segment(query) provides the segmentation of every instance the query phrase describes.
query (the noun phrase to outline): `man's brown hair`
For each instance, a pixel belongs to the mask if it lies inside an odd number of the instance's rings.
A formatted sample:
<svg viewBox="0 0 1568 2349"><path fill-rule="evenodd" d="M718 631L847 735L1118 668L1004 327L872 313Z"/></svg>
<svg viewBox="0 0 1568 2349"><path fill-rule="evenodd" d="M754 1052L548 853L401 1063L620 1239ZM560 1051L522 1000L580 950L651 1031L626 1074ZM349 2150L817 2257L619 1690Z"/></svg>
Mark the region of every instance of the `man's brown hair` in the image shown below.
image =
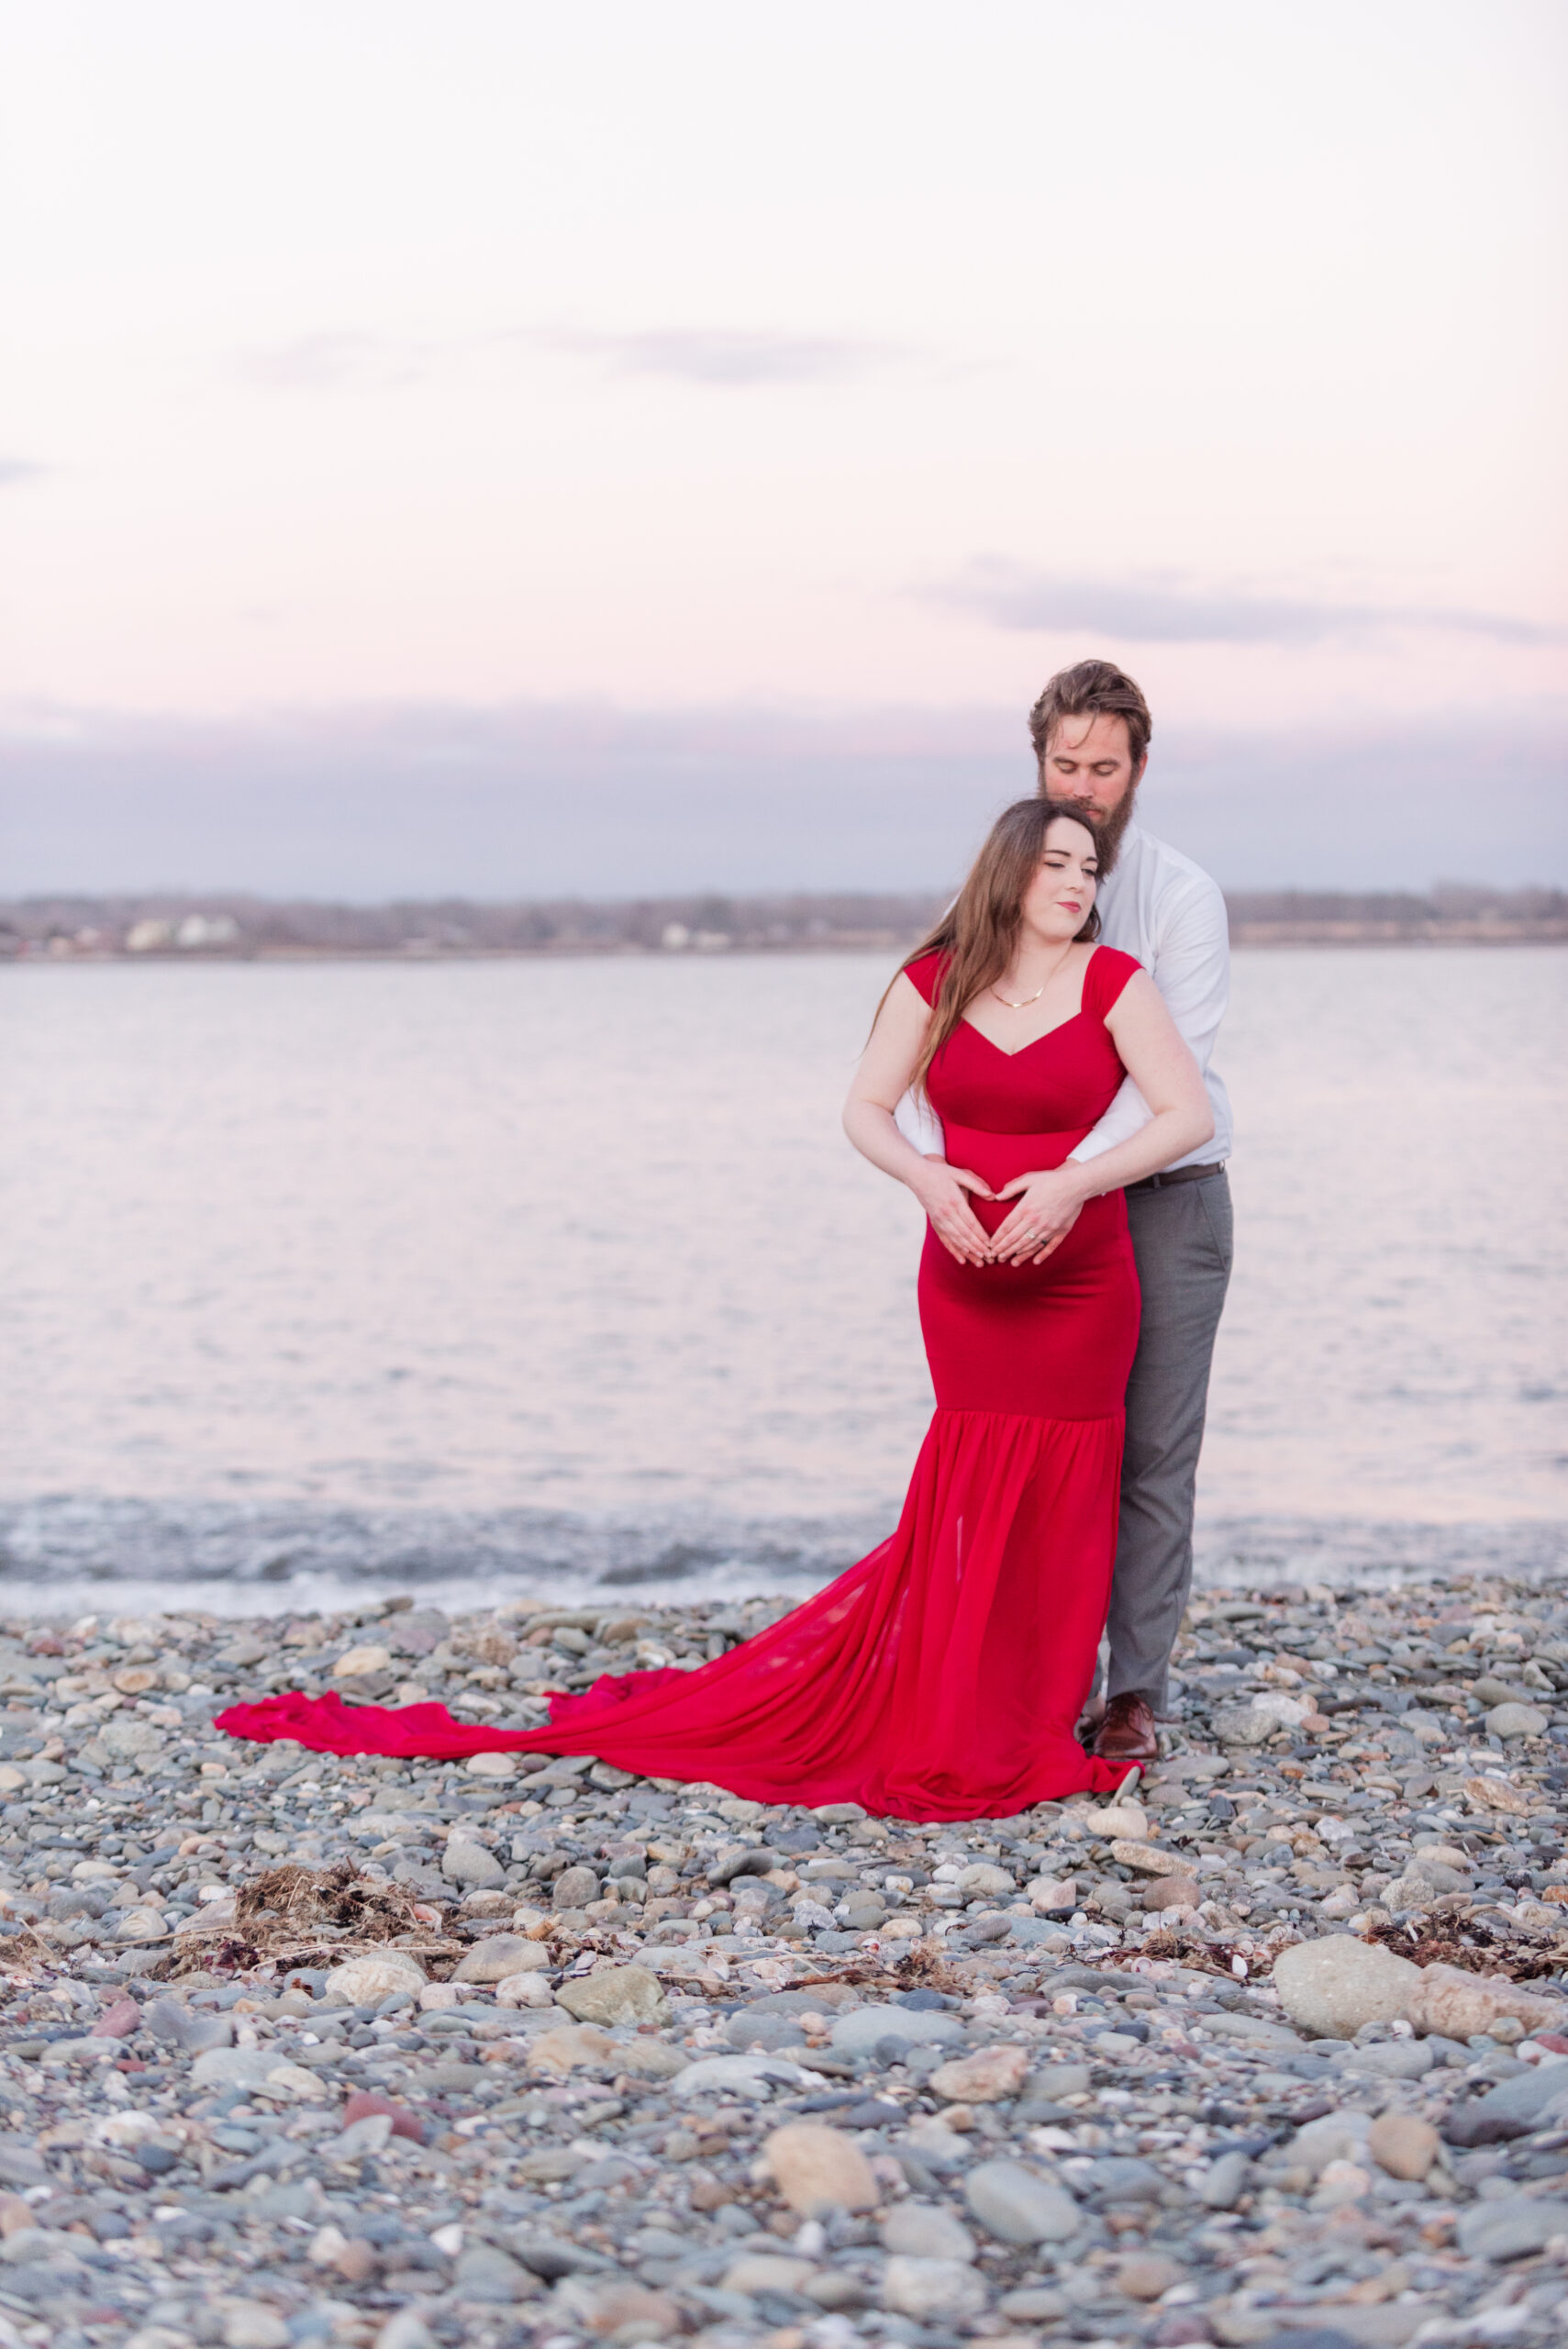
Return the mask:
<svg viewBox="0 0 1568 2349"><path fill-rule="evenodd" d="M1043 763L1053 730L1062 719L1073 717L1118 716L1126 721L1135 778L1147 753L1152 729L1151 717L1143 694L1135 682L1113 663L1103 660L1085 660L1051 676L1029 713L1029 731L1037 761Z"/></svg>

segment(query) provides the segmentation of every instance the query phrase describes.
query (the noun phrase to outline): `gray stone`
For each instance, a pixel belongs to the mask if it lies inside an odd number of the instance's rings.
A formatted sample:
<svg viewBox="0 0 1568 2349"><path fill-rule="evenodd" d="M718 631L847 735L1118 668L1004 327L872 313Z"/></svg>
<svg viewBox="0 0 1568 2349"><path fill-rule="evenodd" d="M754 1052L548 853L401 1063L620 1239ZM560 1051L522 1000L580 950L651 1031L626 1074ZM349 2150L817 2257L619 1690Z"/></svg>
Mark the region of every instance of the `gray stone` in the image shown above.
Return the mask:
<svg viewBox="0 0 1568 2349"><path fill-rule="evenodd" d="M612 2027L625 2023L662 2022L670 2012L657 1976L636 1965L619 1965L601 1969L589 1976L562 1982L556 1991L556 2001L579 2020Z"/></svg>
<svg viewBox="0 0 1568 2349"><path fill-rule="evenodd" d="M1210 2210L1230 2210L1249 2186L1252 2165L1247 2155L1240 2152L1230 2152L1218 2157L1209 2164L1197 2188L1197 2199Z"/></svg>
<svg viewBox="0 0 1568 2349"><path fill-rule="evenodd" d="M1475 2203L1461 2213L1455 2231L1459 2247L1466 2255L1503 2263L1538 2252L1555 2238L1568 2238L1568 2202L1531 2199L1520 2195L1509 2195Z"/></svg>
<svg viewBox="0 0 1568 2349"><path fill-rule="evenodd" d="M1084 2224L1079 2209L1071 2196L1021 2163L1011 2159L996 2159L982 2164L965 2179L964 2195L972 2214L986 2232L1000 2241L1020 2245L1069 2241Z"/></svg>
<svg viewBox="0 0 1568 2349"><path fill-rule="evenodd" d="M517 1934L500 1933L486 1935L463 1954L450 1978L460 1984L495 1984L519 1973L546 1970L550 1955L542 1943Z"/></svg>
<svg viewBox="0 0 1568 2349"><path fill-rule="evenodd" d="M728 1885L740 1876L763 1875L779 1865L779 1855L770 1848L759 1846L742 1846L726 1852L717 1856L707 1869L707 1882L716 1887Z"/></svg>
<svg viewBox="0 0 1568 2349"><path fill-rule="evenodd" d="M469 1889L488 1889L505 1884L506 1871L500 1860L484 1845L470 1841L465 1837L452 1836L448 1839L441 1861L441 1872L448 1880Z"/></svg>
<svg viewBox="0 0 1568 2349"><path fill-rule="evenodd" d="M542 2295L543 2287L537 2276L504 2250L483 2243L464 2248L455 2263L453 2283L459 2298L484 2303L505 2305Z"/></svg>
<svg viewBox="0 0 1568 2349"><path fill-rule="evenodd" d="M1346 2075L1361 2073L1404 2080L1421 2078L1434 2067L1435 2058L1427 2043L1411 2038L1371 2044L1354 2050L1341 2067Z"/></svg>
<svg viewBox="0 0 1568 2349"><path fill-rule="evenodd" d="M1214 2037L1232 2039L1248 2044L1286 2052L1299 2052L1305 2043L1298 2032L1284 2025L1247 2014L1220 2013L1204 2018L1203 2027Z"/></svg>
<svg viewBox="0 0 1568 2349"><path fill-rule="evenodd" d="M234 2086L249 2088L264 2086L271 2072L287 2061L285 2052L274 2044L256 2047L217 2047L197 2054L191 2067L190 2080L195 2087Z"/></svg>
<svg viewBox="0 0 1568 2349"><path fill-rule="evenodd" d="M145 2012L144 2026L152 2036L193 2054L232 2044L234 2025L230 2016L193 2011L176 1998L165 1997L154 2000Z"/></svg>
<svg viewBox="0 0 1568 2349"><path fill-rule="evenodd" d="M1011 2323L1040 2324L1059 2322L1071 2313L1070 2304L1062 2293L1043 2286L1026 2286L1004 2294L998 2303L999 2313Z"/></svg>
<svg viewBox="0 0 1568 2349"><path fill-rule="evenodd" d="M1371 2123L1370 2115L1349 2107L1307 2123L1298 2130L1289 2148L1291 2163L1316 2176L1332 2161L1363 2162Z"/></svg>
<svg viewBox="0 0 1568 2349"><path fill-rule="evenodd" d="M956 2014L885 2004L865 2005L834 2018L829 2030L829 2043L835 2051L848 2055L871 2054L883 2037L896 2036L913 2044L962 2044L966 2039L962 2021Z"/></svg>
<svg viewBox="0 0 1568 2349"><path fill-rule="evenodd" d="M1496 1705L1485 1716L1488 1733L1507 1740L1519 1738L1544 1736L1551 1726L1551 1716L1534 1705L1510 1701Z"/></svg>
<svg viewBox="0 0 1568 2349"><path fill-rule="evenodd" d="M437 2349L433 2338L416 2308L404 2308L394 2312L380 2328L375 2336L374 2349Z"/></svg>
<svg viewBox="0 0 1568 2349"><path fill-rule="evenodd" d="M1088 2183L1090 2191L1098 2199L1110 2202L1146 2200L1158 2197L1164 2182L1158 2169L1151 2163L1135 2156L1109 2154L1095 2159Z"/></svg>
<svg viewBox="0 0 1568 2349"><path fill-rule="evenodd" d="M895 2206L883 2221L881 2232L884 2248L891 2254L972 2263L976 2256L977 2246L970 2232L955 2215L941 2206L911 2199Z"/></svg>
<svg viewBox="0 0 1568 2349"><path fill-rule="evenodd" d="M599 1879L594 1868L579 1864L568 1867L556 1877L551 1891L551 1907L557 1912L580 1909L599 1897Z"/></svg>
<svg viewBox="0 0 1568 2349"><path fill-rule="evenodd" d="M1249 1747L1262 1745L1282 1725L1273 1715L1256 1711L1251 1706L1223 1708L1213 1715L1214 1732L1223 1742Z"/></svg>
<svg viewBox="0 0 1568 2349"><path fill-rule="evenodd" d="M1509 2079L1483 2095L1455 2101L1440 2126L1446 2143L1467 2148L1509 2141L1554 2123L1568 2108L1568 2065L1543 2065Z"/></svg>

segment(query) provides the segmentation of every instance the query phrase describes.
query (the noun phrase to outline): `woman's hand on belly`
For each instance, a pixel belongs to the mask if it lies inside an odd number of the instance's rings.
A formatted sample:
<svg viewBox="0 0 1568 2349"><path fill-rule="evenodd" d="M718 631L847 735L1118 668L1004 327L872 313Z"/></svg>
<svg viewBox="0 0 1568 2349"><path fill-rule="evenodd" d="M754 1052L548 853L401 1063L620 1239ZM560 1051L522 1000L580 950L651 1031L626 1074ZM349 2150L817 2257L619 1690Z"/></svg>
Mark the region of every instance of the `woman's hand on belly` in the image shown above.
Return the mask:
<svg viewBox="0 0 1568 2349"><path fill-rule="evenodd" d="M1058 1168L1019 1175L994 1195L1000 1199L1016 1199L1016 1206L990 1241L991 1261L1037 1264L1044 1263L1063 1241L1077 1220L1088 1193L1081 1167L1071 1162Z"/></svg>
<svg viewBox="0 0 1568 2349"><path fill-rule="evenodd" d="M968 1193L989 1200L996 1197L980 1176L967 1169L951 1166L941 1159L926 1159L927 1174L909 1182L939 1241L958 1264L982 1264L994 1261L995 1246L970 1207Z"/></svg>

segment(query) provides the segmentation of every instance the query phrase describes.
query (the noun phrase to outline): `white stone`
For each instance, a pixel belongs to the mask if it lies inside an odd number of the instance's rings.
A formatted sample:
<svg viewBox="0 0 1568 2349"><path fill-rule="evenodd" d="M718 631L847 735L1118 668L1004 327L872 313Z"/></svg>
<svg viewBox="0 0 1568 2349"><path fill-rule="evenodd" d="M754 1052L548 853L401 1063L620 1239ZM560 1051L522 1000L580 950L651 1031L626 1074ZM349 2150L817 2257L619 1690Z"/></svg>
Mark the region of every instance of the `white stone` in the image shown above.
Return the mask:
<svg viewBox="0 0 1568 2349"><path fill-rule="evenodd" d="M1127 1865L1140 1873L1160 1876L1174 1875L1191 1876L1193 1861L1184 1855L1170 1852L1151 1843L1130 1838L1118 1838L1111 1842L1111 1856L1120 1865Z"/></svg>
<svg viewBox="0 0 1568 2349"><path fill-rule="evenodd" d="M152 1943L170 1936L171 1928L160 1910L154 1908L139 1906L125 1912L116 1929L115 1939L119 1942L136 1944Z"/></svg>
<svg viewBox="0 0 1568 2349"><path fill-rule="evenodd" d="M325 1995L351 2005L367 2005L400 1992L407 1992L417 1997L428 1980L423 1966L412 1954L389 1947L348 1959L328 1975Z"/></svg>
<svg viewBox="0 0 1568 2349"><path fill-rule="evenodd" d="M1275 1961L1271 1978L1291 2021L1320 2036L1351 2039L1364 2023L1391 2021L1403 2014L1408 1998L1420 1981L1420 1968L1379 1945L1370 1945L1348 1935L1333 1935L1287 1947Z"/></svg>
<svg viewBox="0 0 1568 2349"><path fill-rule="evenodd" d="M736 2054L702 2058L685 2066L673 2082L673 2094L682 2099L706 2093L720 2092L737 2094L758 2101L767 2099L773 2084L817 2086L819 2077L775 2055Z"/></svg>
<svg viewBox="0 0 1568 2349"><path fill-rule="evenodd" d="M1031 1880L1026 1889L1032 1907L1040 1915L1069 1915L1077 1905L1077 1882L1073 1877L1059 1878L1042 1876Z"/></svg>
<svg viewBox="0 0 1568 2349"><path fill-rule="evenodd" d="M1311 1703L1280 1693L1272 1692L1254 1697L1251 1709L1278 1726L1298 1726L1316 1709Z"/></svg>
<svg viewBox="0 0 1568 2349"><path fill-rule="evenodd" d="M921 2321L932 2318L962 2319L981 2314L986 2303L986 2286L971 2265L959 2260L896 2254L887 2260L883 2283L884 2303L888 2309Z"/></svg>
<svg viewBox="0 0 1568 2349"><path fill-rule="evenodd" d="M505 1977L496 1985L495 1996L498 2006L517 2009L545 2009L554 2004L554 1993L545 1974L537 1971L515 1973Z"/></svg>
<svg viewBox="0 0 1568 2349"><path fill-rule="evenodd" d="M272 2089L280 2090L297 2101L313 2102L324 2100L334 2092L324 2080L307 2067L284 2062L275 2062L265 2076L265 2085Z"/></svg>
<svg viewBox="0 0 1568 2349"><path fill-rule="evenodd" d="M1012 1893L1015 1887L1011 1873L993 1864L981 1862L962 1867L958 1877L959 1887L969 1897L999 1898Z"/></svg>
<svg viewBox="0 0 1568 2349"><path fill-rule="evenodd" d="M480 1752L467 1757L463 1765L465 1772L473 1776L496 1779L506 1779L515 1776L517 1765L515 1755L507 1752Z"/></svg>
<svg viewBox="0 0 1568 2349"><path fill-rule="evenodd" d="M978 2251L974 2239L960 2220L942 2206L910 2199L895 2206L884 2219L881 2232L884 2246L890 2254L973 2263Z"/></svg>
<svg viewBox="0 0 1568 2349"><path fill-rule="evenodd" d="M1269 1715L1247 1706L1225 1708L1214 1714L1213 1723L1215 1732L1225 1743L1252 1746L1264 1744L1280 1724Z"/></svg>
<svg viewBox="0 0 1568 2349"><path fill-rule="evenodd" d="M1148 1838L1151 1831L1148 1816L1141 1805L1128 1800L1106 1806L1096 1812L1090 1814L1095 1832L1101 1838L1125 1838L1142 1841Z"/></svg>
<svg viewBox="0 0 1568 2349"><path fill-rule="evenodd" d="M339 1679L367 1676L385 1671L392 1667L394 1660L389 1650L380 1644L365 1643L350 1648L339 1656L333 1667L333 1675Z"/></svg>
<svg viewBox="0 0 1568 2349"><path fill-rule="evenodd" d="M477 1943L462 1956L450 1977L455 1984L497 1984L518 1973L541 1971L549 1968L549 1953L541 1943L509 1933L488 1935Z"/></svg>
<svg viewBox="0 0 1568 2349"><path fill-rule="evenodd" d="M957 2014L942 2010L925 2010L879 2004L868 2004L835 2017L829 2028L829 2042L836 2052L850 2055L871 2053L880 2038L896 2036L917 2044L961 2044L964 2040L963 2023Z"/></svg>
<svg viewBox="0 0 1568 2349"><path fill-rule="evenodd" d="M288 2349L290 2335L286 2321L277 2310L258 2302L241 2299L222 2299L217 2305L223 2327L222 2339L226 2349Z"/></svg>
<svg viewBox="0 0 1568 2349"><path fill-rule="evenodd" d="M264 2087L269 2074L280 2060L274 2044L254 2047L222 2047L207 2049L194 2058L189 2077L193 2087L237 2086L248 2089Z"/></svg>

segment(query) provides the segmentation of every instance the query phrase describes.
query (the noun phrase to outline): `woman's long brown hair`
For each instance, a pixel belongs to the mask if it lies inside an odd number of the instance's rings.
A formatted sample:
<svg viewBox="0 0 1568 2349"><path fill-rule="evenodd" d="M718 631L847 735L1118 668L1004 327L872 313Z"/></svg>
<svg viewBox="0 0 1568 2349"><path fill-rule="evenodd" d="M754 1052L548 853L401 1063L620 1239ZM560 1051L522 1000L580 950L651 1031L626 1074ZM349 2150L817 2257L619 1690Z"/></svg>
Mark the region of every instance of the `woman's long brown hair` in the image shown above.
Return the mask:
<svg viewBox="0 0 1568 2349"><path fill-rule="evenodd" d="M1050 825L1058 818L1069 818L1089 833L1104 863L1100 828L1077 807L1035 796L1011 804L996 820L953 904L900 966L901 971L934 952L947 954L922 1051L911 1081L913 1089L923 1092L931 1063L959 1025L969 1003L1005 974L1015 952L1022 918L1022 900L1042 861ZM1077 941L1095 941L1101 926L1096 904L1075 936Z"/></svg>

